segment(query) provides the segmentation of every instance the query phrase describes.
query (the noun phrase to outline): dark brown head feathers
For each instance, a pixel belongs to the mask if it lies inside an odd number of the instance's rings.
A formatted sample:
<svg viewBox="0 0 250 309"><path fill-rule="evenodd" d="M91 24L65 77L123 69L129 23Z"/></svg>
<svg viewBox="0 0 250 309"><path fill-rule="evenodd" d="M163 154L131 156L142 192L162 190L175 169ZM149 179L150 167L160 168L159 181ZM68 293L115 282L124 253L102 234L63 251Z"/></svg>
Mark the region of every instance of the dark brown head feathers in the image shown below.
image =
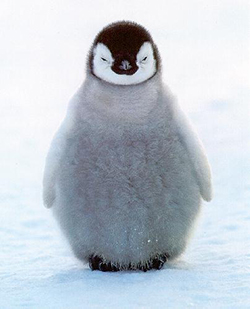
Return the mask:
<svg viewBox="0 0 250 309"><path fill-rule="evenodd" d="M92 68L93 52L94 47L99 43L103 43L108 47L114 57L118 57L122 53L130 54L132 57L136 57L137 53L144 42L151 42L154 52L154 56L156 60L157 71L160 64L160 59L158 50L156 46L153 41L152 37L146 29L140 25L134 22L126 21L120 21L112 23L101 30L97 35L94 41L91 49L89 55L89 68L93 74Z"/></svg>

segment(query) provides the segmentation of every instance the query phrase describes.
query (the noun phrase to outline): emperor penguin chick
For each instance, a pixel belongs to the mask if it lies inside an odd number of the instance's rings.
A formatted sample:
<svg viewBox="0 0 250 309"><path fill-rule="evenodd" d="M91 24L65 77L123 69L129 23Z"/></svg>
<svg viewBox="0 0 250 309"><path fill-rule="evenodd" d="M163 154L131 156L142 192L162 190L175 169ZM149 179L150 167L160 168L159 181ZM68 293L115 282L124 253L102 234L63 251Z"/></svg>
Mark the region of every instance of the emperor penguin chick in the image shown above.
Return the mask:
<svg viewBox="0 0 250 309"><path fill-rule="evenodd" d="M54 214L77 257L90 265L92 270L113 271L125 269L140 269L145 271L153 268L160 269L166 261L180 255L185 248L200 209L202 198L207 201L211 201L211 179L209 165L201 143L178 104L162 81L160 57L156 46L147 30L135 23L122 21L108 25L96 37L90 51L87 64L86 79L70 103L66 117L53 140L46 161L43 184L44 203L48 208L52 207Z"/></svg>

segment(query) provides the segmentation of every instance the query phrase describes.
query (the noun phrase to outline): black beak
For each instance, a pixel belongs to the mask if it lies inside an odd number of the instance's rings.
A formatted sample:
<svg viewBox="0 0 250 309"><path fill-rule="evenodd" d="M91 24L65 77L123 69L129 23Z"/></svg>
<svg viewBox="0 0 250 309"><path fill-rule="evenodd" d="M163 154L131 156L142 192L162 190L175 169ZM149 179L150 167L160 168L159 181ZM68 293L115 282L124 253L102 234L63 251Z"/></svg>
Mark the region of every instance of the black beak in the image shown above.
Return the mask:
<svg viewBox="0 0 250 309"><path fill-rule="evenodd" d="M122 60L115 61L112 67L112 69L115 73L119 74L132 75L138 70L138 66L136 65L135 61L130 61L126 59L122 59Z"/></svg>

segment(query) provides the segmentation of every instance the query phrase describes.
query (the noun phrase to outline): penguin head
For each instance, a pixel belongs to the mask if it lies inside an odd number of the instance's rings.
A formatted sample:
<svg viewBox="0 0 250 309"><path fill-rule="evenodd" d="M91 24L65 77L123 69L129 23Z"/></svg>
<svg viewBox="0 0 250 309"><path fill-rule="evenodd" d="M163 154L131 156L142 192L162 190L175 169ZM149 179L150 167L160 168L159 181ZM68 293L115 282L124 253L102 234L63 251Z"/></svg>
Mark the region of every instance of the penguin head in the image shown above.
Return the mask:
<svg viewBox="0 0 250 309"><path fill-rule="evenodd" d="M159 69L160 63L160 59L157 47L154 43L150 34L145 28L133 22L122 21L113 23L104 28L96 37L90 51L88 63L91 74L100 79L113 84L120 85L135 85L146 81L155 75Z"/></svg>

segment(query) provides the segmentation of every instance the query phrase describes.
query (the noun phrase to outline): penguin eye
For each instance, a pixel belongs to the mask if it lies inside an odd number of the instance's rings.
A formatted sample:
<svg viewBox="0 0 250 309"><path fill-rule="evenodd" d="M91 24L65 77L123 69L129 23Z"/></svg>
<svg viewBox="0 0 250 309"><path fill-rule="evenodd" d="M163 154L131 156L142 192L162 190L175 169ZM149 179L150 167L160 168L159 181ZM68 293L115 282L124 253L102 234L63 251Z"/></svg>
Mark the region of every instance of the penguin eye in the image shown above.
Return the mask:
<svg viewBox="0 0 250 309"><path fill-rule="evenodd" d="M143 58L142 61L143 62L145 62L147 60L147 56Z"/></svg>
<svg viewBox="0 0 250 309"><path fill-rule="evenodd" d="M105 61L106 62L108 61L104 58L102 57L101 56L101 60Z"/></svg>

